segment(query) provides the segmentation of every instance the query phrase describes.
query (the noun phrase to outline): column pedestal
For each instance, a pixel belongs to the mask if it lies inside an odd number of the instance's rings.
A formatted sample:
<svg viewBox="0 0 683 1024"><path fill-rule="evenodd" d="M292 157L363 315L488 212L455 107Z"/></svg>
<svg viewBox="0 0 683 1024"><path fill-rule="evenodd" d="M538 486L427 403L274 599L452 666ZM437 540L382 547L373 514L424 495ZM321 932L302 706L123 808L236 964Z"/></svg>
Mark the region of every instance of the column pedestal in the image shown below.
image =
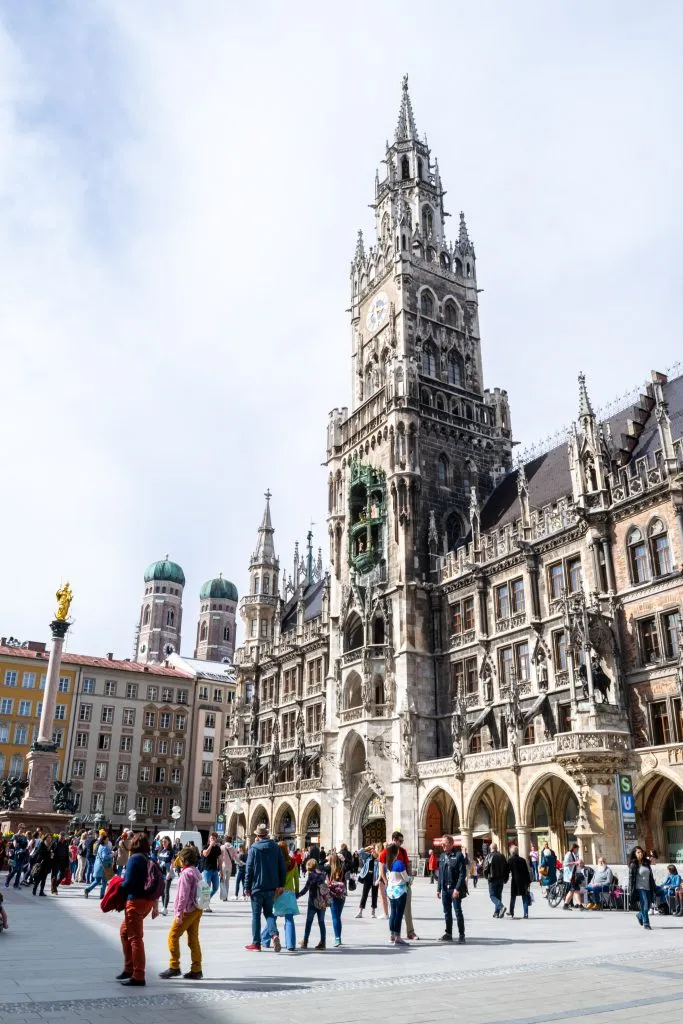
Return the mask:
<svg viewBox="0 0 683 1024"><path fill-rule="evenodd" d="M530 835L531 831L530 826L520 826L518 825L516 830L517 834L519 853L521 857L528 861L530 852Z"/></svg>
<svg viewBox="0 0 683 1024"><path fill-rule="evenodd" d="M46 744L43 749L31 749L27 755L28 773L28 786L22 801L21 808L21 814L40 814L53 812L53 791L54 767L58 761L56 750L52 744Z"/></svg>

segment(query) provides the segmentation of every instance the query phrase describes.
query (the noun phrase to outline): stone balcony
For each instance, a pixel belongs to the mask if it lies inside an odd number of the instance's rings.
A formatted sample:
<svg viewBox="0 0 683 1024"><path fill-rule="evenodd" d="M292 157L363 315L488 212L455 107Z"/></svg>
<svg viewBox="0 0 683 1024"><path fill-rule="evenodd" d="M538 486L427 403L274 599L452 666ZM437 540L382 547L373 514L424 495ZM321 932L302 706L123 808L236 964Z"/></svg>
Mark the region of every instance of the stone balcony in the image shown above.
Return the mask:
<svg viewBox="0 0 683 1024"><path fill-rule="evenodd" d="M471 645L476 642L476 633L475 629L471 629L458 634L451 635L450 640L450 647L452 650Z"/></svg>
<svg viewBox="0 0 683 1024"><path fill-rule="evenodd" d="M495 631L497 635L508 631L522 627L526 625L527 619L526 613L522 613L505 618L498 619L495 624Z"/></svg>
<svg viewBox="0 0 683 1024"><path fill-rule="evenodd" d="M362 706L343 709L339 713L340 724L344 724L365 719L382 718L389 717L391 709L389 705L375 705L367 709Z"/></svg>
<svg viewBox="0 0 683 1024"><path fill-rule="evenodd" d="M345 667L361 661L364 655L369 658L375 660L382 660L386 658L387 649L385 645L367 645L344 653L341 657L341 664Z"/></svg>

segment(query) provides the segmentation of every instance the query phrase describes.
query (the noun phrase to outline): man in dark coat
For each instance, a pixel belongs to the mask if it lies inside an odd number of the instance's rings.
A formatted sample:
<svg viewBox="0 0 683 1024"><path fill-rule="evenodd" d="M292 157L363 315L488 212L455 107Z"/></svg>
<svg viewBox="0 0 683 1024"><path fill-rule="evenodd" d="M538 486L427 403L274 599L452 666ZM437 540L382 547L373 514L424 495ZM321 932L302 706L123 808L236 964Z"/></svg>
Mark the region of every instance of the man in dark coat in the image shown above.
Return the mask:
<svg viewBox="0 0 683 1024"><path fill-rule="evenodd" d="M441 898L445 921L445 932L440 941L445 942L452 942L453 913L455 913L459 936L458 940L461 945L465 943L465 926L461 903L467 895L466 873L467 871L465 858L462 853L454 848L454 841L452 836L448 835L443 837L443 851L439 860L437 898Z"/></svg>
<svg viewBox="0 0 683 1024"><path fill-rule="evenodd" d="M492 843L484 864L484 876L488 882L489 896L495 908L493 918L501 918L505 916L505 908L501 899L502 892L509 876L508 862L503 854L499 852L497 844Z"/></svg>
<svg viewBox="0 0 683 1024"><path fill-rule="evenodd" d="M519 853L518 846L514 845L510 847L510 855L508 861L509 874L511 882L509 913L510 917L514 917L514 909L517 896L521 896L523 904L523 917L527 920L530 901L529 893L531 881L530 871L526 860Z"/></svg>
<svg viewBox="0 0 683 1024"><path fill-rule="evenodd" d="M52 837L48 832L43 838L36 849L32 871L33 887L32 891L35 896L39 887L40 886L39 896L45 896L45 882L47 878L51 873L53 860Z"/></svg>
<svg viewBox="0 0 683 1024"><path fill-rule="evenodd" d="M51 871L51 891L53 895L58 894L58 885L65 876L69 867L69 847L68 842L64 833L60 833L58 840L53 845L53 857Z"/></svg>

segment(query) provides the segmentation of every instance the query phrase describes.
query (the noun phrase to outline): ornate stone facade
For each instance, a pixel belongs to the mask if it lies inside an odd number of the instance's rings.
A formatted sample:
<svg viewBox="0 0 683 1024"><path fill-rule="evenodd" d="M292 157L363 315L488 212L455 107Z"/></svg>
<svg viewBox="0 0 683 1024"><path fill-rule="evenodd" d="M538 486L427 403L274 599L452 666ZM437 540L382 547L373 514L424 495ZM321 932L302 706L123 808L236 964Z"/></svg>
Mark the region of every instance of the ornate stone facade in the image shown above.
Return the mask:
<svg viewBox="0 0 683 1024"><path fill-rule="evenodd" d="M446 242L444 196L438 165L418 135L405 81L395 136L385 155L386 177L375 184L375 241L367 251L360 233L351 267L353 406L332 410L327 435L329 576L314 577L311 544L302 568L297 557L291 591L279 590L268 503L252 565L252 593L241 604L249 635L237 657L240 698L235 736L224 752L229 828L252 830L261 819L300 844L319 827L323 843L367 844L400 826L411 848L423 851L443 830L460 831L470 849L488 835L502 843L516 835L522 849L548 835L558 853L576 836L588 857L619 859L615 774L619 769L635 776L642 840L670 849L676 841L676 815L667 823L659 813L682 781L678 744L683 738L680 618L683 509L682 447L683 381L655 373L635 406L600 422L580 376L578 417L565 443L513 469L510 413L505 390L483 388L475 251L461 213L456 244ZM272 578L267 596L253 586L265 569Z"/></svg>

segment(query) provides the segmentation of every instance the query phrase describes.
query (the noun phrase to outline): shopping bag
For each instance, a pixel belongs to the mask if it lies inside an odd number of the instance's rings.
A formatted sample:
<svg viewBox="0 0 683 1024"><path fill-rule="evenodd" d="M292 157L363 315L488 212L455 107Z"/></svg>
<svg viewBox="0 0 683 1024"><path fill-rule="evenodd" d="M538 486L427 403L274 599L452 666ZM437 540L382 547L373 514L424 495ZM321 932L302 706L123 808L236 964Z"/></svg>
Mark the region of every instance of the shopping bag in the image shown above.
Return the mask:
<svg viewBox="0 0 683 1024"><path fill-rule="evenodd" d="M219 887L219 897L221 901L228 901L228 893L227 884L225 880L221 877Z"/></svg>
<svg viewBox="0 0 683 1024"><path fill-rule="evenodd" d="M298 905L296 895L292 890L284 890L280 895L275 898L273 905L273 912L275 916L298 915L300 911Z"/></svg>

